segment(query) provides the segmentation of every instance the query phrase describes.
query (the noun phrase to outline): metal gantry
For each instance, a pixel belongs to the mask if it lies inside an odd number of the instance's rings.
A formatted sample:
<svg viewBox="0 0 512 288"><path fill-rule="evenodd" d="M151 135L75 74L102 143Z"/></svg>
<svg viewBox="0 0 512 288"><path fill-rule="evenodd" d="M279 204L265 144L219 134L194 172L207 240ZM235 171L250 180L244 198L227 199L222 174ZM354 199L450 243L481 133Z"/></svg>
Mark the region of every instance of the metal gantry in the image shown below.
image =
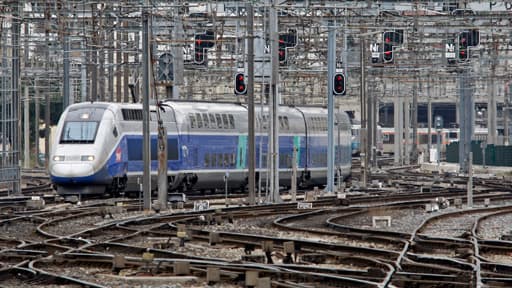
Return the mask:
<svg viewBox="0 0 512 288"><path fill-rule="evenodd" d="M144 94L145 72L143 52L147 47L149 63L156 63L160 54L169 53L173 58L172 80L163 81L147 80L158 94L174 98L247 102L245 98L232 94L232 74L240 62L247 62L246 33L249 24L254 30L255 40L255 54L271 46L272 37L293 30L297 32L297 47L287 50L286 64L277 66L270 94L278 96L276 104L327 104L328 21L336 21L336 58L342 60L347 79L347 95L334 100L336 106L355 111L358 118L365 114L372 123L368 123L370 139L375 137L379 103L403 103L395 106L397 124L407 131L418 126L416 115L419 103L457 102L460 90L456 80L460 77L456 71L461 66L469 66L475 102L489 104L489 128L506 126L496 110L505 102L505 86L511 77L509 70L512 46L512 26L507 5L483 5L467 3L475 13L467 15L457 10L461 1L392 1L375 4L370 1L250 1L254 10L253 24L248 22L246 5L237 1L149 1L131 0L92 2L78 0L62 1L35 0L31 1L5 1L0 3L2 70L0 87L2 156L2 179L19 178L19 162L33 155L37 158L24 163L39 162L38 130L42 129L41 123L46 122L44 147L40 149L47 157L50 146L50 126L55 124L62 107L74 102L97 100L125 102L138 101L137 97ZM404 30L404 44L394 52L394 63L370 63L370 43L382 41L382 33L389 30ZM457 44L457 34L472 29L479 29L480 45L469 49L470 56L467 62L451 61L446 56L446 45ZM205 65L194 64L194 34L213 31L216 45L207 51ZM268 78L260 77L257 64L255 70L254 101L268 104ZM397 151L403 158L396 161L403 163L416 159L415 139L403 139L409 144ZM20 111L22 97L29 111L38 111L44 105L44 122L32 113L22 119ZM32 140L21 149L20 127L32 127ZM146 10L151 39L148 47L143 46L143 17ZM492 128L491 139L497 143L506 142ZM374 101L369 110L363 111L362 98ZM151 75L156 75L156 65L150 65ZM275 23L276 34L272 34L270 23ZM273 8L276 12L276 20L269 13ZM31 125L21 125L20 121L29 121ZM366 157L371 160L371 145ZM432 87L441 87L434 95ZM371 33L364 39L358 35ZM146 96L153 99L153 92Z"/></svg>

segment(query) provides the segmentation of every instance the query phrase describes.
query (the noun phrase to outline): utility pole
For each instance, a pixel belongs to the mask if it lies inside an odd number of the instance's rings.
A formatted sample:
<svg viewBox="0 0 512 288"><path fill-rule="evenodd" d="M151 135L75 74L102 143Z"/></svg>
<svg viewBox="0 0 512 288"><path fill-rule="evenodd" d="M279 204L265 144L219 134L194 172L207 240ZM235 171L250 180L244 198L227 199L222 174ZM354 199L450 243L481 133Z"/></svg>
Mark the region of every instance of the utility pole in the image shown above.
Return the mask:
<svg viewBox="0 0 512 288"><path fill-rule="evenodd" d="M404 116L403 110L404 106L403 99L399 94L399 90L395 88L395 83L392 83L392 90L394 94L394 132L395 130L394 137L394 165L403 165L403 152L402 148L403 148L402 144L403 126L403 114Z"/></svg>
<svg viewBox="0 0 512 288"><path fill-rule="evenodd" d="M27 83L24 88L24 97L23 101L24 105L24 115L23 119L24 119L23 123L24 127L24 135L30 135L29 130L29 108L30 104L29 97L29 87ZM24 158L23 156L24 162L24 168L26 169L30 168L30 137L26 136L24 138Z"/></svg>
<svg viewBox="0 0 512 288"><path fill-rule="evenodd" d="M73 102L70 96L70 54L69 37L67 32L64 32L63 35L63 59L63 109L64 109L71 104L73 104Z"/></svg>
<svg viewBox="0 0 512 288"><path fill-rule="evenodd" d="M431 81L430 73L427 79L427 87L428 101L427 108L428 112L427 118L428 126L428 139L426 155L428 156L427 161L428 163L430 160L430 151L432 147L432 133L431 135L432 129L432 108L431 89L430 87ZM440 136L435 136L438 137Z"/></svg>
<svg viewBox="0 0 512 288"><path fill-rule="evenodd" d="M280 203L281 201L279 190L279 139L278 122L279 100L278 89L279 75L278 70L279 66L278 51L279 46L278 27L278 19L276 7L277 0L271 0L270 15L269 19L270 23L271 55L271 73L270 96L269 102L270 106L270 134L269 141L270 173L270 188L271 202L276 203Z"/></svg>
<svg viewBox="0 0 512 288"><path fill-rule="evenodd" d="M35 142L34 148L36 158L35 165L36 168L39 167L39 152L40 154L39 145L39 137L40 139L39 132L40 110L40 93L38 85L38 80L36 77L34 80L34 88L35 92L34 103L35 109L34 107L35 112L34 121L34 136Z"/></svg>
<svg viewBox="0 0 512 288"><path fill-rule="evenodd" d="M27 82L24 87L24 106L23 104L24 111L24 115L23 119L24 129L23 135L30 135L29 125L30 123L29 106L30 108L29 89L29 85ZM29 24L25 22L24 25L24 35L25 39L24 44L24 68L25 66L24 73L25 79L28 79L27 75L29 54L28 36L29 32ZM24 137L24 153L23 157L24 161L24 169L30 168L30 137Z"/></svg>
<svg viewBox="0 0 512 288"><path fill-rule="evenodd" d="M181 40L184 39L183 26L180 13L181 7L181 0L175 0L175 7L173 13L174 24L173 35L174 44L172 49L173 53L173 74L172 99L179 99L180 93L180 88L184 83L184 70L183 49L183 45L181 44Z"/></svg>
<svg viewBox="0 0 512 288"><path fill-rule="evenodd" d="M50 108L51 104L50 97L50 93L49 89L45 89L45 109L44 113L45 121L45 169L48 171L50 143L50 112L51 112ZM45 39L46 43L49 43L49 39L50 23L51 16L49 8L45 9ZM49 61L45 61L44 66L46 79L45 86L49 85ZM50 59L50 55L49 46L46 46L46 59Z"/></svg>
<svg viewBox="0 0 512 288"><path fill-rule="evenodd" d="M468 173L469 161L469 156L471 149L471 142L473 131L473 106L474 108L472 93L471 81L468 81L469 67L462 67L459 73L459 91L460 103L459 124L460 122L459 159L460 171L463 173Z"/></svg>
<svg viewBox="0 0 512 288"><path fill-rule="evenodd" d="M143 103L143 161L144 165L143 170L143 202L144 210L149 211L151 208L151 171L150 162L151 160L149 120L150 114L149 100L150 94L150 55L149 57L150 49L150 29L149 25L150 17L148 9L149 9L149 0L145 0L142 16L143 28Z"/></svg>
<svg viewBox="0 0 512 288"><path fill-rule="evenodd" d="M412 108L411 114L413 131L412 134L412 140L411 159L412 163L417 164L418 156L418 100L419 80L418 73L419 75L418 60L418 55L421 53L413 53L412 57L414 58L414 73ZM418 17L414 17L413 28L413 34L411 38L414 39L418 38L417 32L419 26L418 23ZM420 50L420 47L422 39L418 41L416 40L414 47L415 50ZM415 1L415 11L418 12L418 1Z"/></svg>
<svg viewBox="0 0 512 288"><path fill-rule="evenodd" d="M249 121L248 126L249 139L248 144L248 163L249 173L248 177L249 203L251 205L255 205L255 131L255 127L254 123L255 119L254 94L254 47L253 18L253 6L249 1L246 5L247 15L247 40L248 45L247 49L248 53L247 57L248 65L248 84L247 88L248 104L248 117Z"/></svg>
<svg viewBox="0 0 512 288"><path fill-rule="evenodd" d="M366 66L365 57L365 39L363 35L360 40L360 65L361 69L360 88L360 98L361 120L360 138L361 144L361 169L363 179L362 180L362 187L365 188L368 180L367 170L369 162L368 159L368 151L367 144L368 140L367 133L367 111L366 107L367 103L366 94L366 85L365 64Z"/></svg>
<svg viewBox="0 0 512 288"><path fill-rule="evenodd" d="M494 35L492 35L493 42L489 60L490 68L490 74L488 86L488 93L489 97L487 110L488 114L488 121L487 128L488 126L488 131L487 144L499 144L496 142L497 138L497 122L496 111L497 107L496 98L495 84L494 80L496 75L496 65L497 57L498 41L494 37Z"/></svg>
<svg viewBox="0 0 512 288"><path fill-rule="evenodd" d="M12 46L12 92L13 114L13 120L16 121L13 128L12 141L13 160L12 161L13 166L16 171L16 176L13 185L13 190L15 195L21 195L21 171L20 167L21 149L21 112L20 89L20 78L19 43L21 30L20 11L20 4L16 2L13 12L11 36Z"/></svg>
<svg viewBox="0 0 512 288"><path fill-rule="evenodd" d="M97 69L97 57L98 37L98 33L96 25L96 3L91 4L91 18L92 18L91 22L92 30L93 30L92 37L91 53L91 86L90 101L97 101L98 99L97 94L98 90L97 88L98 84L97 77L98 70Z"/></svg>
<svg viewBox="0 0 512 288"><path fill-rule="evenodd" d="M334 124L334 94L333 90L334 84L334 79L333 79L336 67L336 33L333 21L328 21L328 53L327 57L328 67L328 71L327 75L328 79L327 83L328 101L328 141L327 160L328 164L327 175L327 193L334 193Z"/></svg>
<svg viewBox="0 0 512 288"><path fill-rule="evenodd" d="M510 82L507 82L504 90L505 90L505 97L504 95L505 101L505 107L503 119L504 123L504 145L507 146L510 144L509 122L510 110L510 102L512 99L512 82L508 81Z"/></svg>

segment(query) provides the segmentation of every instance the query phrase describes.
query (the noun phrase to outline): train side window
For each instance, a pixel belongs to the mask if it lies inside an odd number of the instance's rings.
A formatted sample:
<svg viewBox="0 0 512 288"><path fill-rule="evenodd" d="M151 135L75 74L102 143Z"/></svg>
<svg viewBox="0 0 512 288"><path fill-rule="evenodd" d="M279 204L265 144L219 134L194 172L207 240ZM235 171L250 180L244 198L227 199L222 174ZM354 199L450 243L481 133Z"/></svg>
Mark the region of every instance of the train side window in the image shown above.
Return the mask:
<svg viewBox="0 0 512 288"><path fill-rule="evenodd" d="M172 138L167 140L167 154L168 160L178 160L179 158L179 153L178 142L176 138Z"/></svg>
<svg viewBox="0 0 512 288"><path fill-rule="evenodd" d="M215 119L215 115L210 113L208 113L210 125L210 128L215 129L217 128Z"/></svg>
<svg viewBox="0 0 512 288"><path fill-rule="evenodd" d="M157 121L158 118L157 113L156 111L150 111L150 121Z"/></svg>
<svg viewBox="0 0 512 288"><path fill-rule="evenodd" d="M229 116L228 114L229 118L229 126L231 129L235 129L235 125L234 116L230 114Z"/></svg>
<svg viewBox="0 0 512 288"><path fill-rule="evenodd" d="M231 153L233 154L230 154L230 159L231 167L235 167L236 163L236 157L235 153Z"/></svg>
<svg viewBox="0 0 512 288"><path fill-rule="evenodd" d="M216 119L217 123L217 125L218 129L222 129L223 128L222 123L222 119L220 114L215 114Z"/></svg>
<svg viewBox="0 0 512 288"><path fill-rule="evenodd" d="M289 130L290 129L289 124L288 117L286 116L283 117L284 121L284 126L286 130Z"/></svg>
<svg viewBox="0 0 512 288"><path fill-rule="evenodd" d="M218 167L222 167L223 165L223 155L221 154L216 154L216 166Z"/></svg>
<svg viewBox="0 0 512 288"><path fill-rule="evenodd" d="M206 168L210 166L210 154L208 153L207 152L204 156L204 167L206 167Z"/></svg>
<svg viewBox="0 0 512 288"><path fill-rule="evenodd" d="M195 115L193 114L189 114L190 126L190 128L194 129L196 126L196 122Z"/></svg>
<svg viewBox="0 0 512 288"><path fill-rule="evenodd" d="M118 136L118 131L115 125L113 129L113 134L116 139Z"/></svg>
<svg viewBox="0 0 512 288"><path fill-rule="evenodd" d="M210 127L209 122L208 114L204 113L202 113L203 120L204 126L205 128L209 128Z"/></svg>
<svg viewBox="0 0 512 288"><path fill-rule="evenodd" d="M437 142L437 134L432 134L431 143L432 144L436 144Z"/></svg>
<svg viewBox="0 0 512 288"><path fill-rule="evenodd" d="M229 129L229 127L228 118L226 114L222 114L223 124L224 129Z"/></svg>
<svg viewBox="0 0 512 288"><path fill-rule="evenodd" d="M231 162L230 161L230 154L226 154L228 153L224 154L224 167L228 168L229 167Z"/></svg>
<svg viewBox="0 0 512 288"><path fill-rule="evenodd" d="M202 118L200 113L196 113L197 122L197 126L198 128L202 128L203 127L203 123Z"/></svg>
<svg viewBox="0 0 512 288"><path fill-rule="evenodd" d="M428 134L420 134L419 137L420 143L418 144L427 144L428 142Z"/></svg>

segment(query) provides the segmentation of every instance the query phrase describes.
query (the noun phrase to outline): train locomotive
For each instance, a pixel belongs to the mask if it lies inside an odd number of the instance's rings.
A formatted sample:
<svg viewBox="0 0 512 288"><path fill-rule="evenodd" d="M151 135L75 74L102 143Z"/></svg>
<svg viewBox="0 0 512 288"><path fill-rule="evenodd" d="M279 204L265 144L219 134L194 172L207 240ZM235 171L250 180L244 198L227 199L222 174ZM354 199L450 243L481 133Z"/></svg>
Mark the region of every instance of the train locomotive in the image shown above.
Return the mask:
<svg viewBox="0 0 512 288"><path fill-rule="evenodd" d="M93 194L115 195L124 192L139 192L143 173L142 104L88 102L69 105L60 117L50 155L49 170L51 180L60 195ZM167 131L167 155L169 191L211 190L222 189L227 180L230 188L245 189L248 182L248 107L238 103L202 102L172 100L163 102L159 107L161 120ZM320 107L280 106L277 126L279 130L279 164L280 186L291 186L293 156L297 164L298 183L303 186L324 185L327 179L327 109ZM351 166L351 128L348 116L345 112L336 112L334 134L336 179L349 177ZM255 106L256 178L265 181L267 176L269 113L268 108ZM151 153L151 185L156 191L158 166L157 155L157 107L150 107Z"/></svg>

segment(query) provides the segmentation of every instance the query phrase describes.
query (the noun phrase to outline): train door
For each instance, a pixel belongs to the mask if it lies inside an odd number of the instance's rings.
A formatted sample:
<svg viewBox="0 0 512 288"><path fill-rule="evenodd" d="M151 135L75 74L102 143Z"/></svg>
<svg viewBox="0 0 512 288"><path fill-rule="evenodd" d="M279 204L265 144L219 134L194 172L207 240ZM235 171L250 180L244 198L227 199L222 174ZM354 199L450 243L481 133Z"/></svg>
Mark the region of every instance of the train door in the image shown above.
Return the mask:
<svg viewBox="0 0 512 288"><path fill-rule="evenodd" d="M236 165L236 169L242 170L241 169L246 169L246 165L247 145L247 135L239 135L238 140L237 154Z"/></svg>

